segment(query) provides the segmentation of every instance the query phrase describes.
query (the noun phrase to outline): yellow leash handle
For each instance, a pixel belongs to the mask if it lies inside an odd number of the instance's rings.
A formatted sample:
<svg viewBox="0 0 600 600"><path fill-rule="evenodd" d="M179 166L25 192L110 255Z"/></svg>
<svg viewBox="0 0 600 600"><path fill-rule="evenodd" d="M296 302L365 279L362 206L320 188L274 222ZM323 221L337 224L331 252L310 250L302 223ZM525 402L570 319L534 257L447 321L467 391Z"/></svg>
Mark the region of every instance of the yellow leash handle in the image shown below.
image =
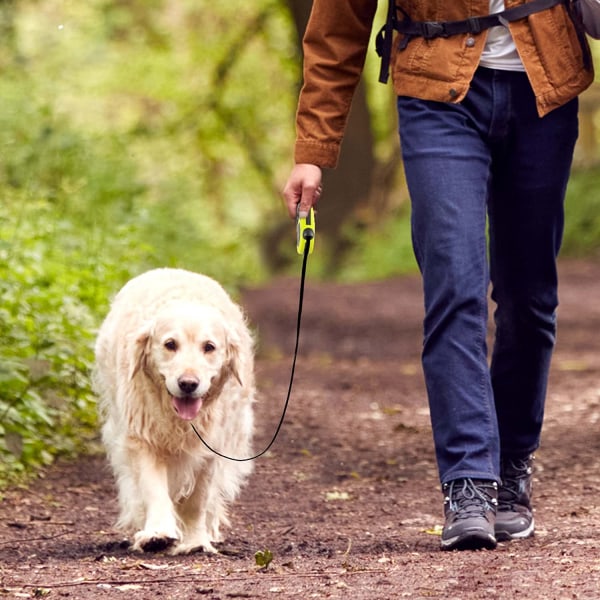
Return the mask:
<svg viewBox="0 0 600 600"><path fill-rule="evenodd" d="M299 207L298 207L296 220L297 230L297 244L296 246L298 254L303 255L306 249L306 245L308 244L308 254L312 254L314 248L315 234L315 222L314 209L311 207L307 216L303 217L299 216Z"/></svg>

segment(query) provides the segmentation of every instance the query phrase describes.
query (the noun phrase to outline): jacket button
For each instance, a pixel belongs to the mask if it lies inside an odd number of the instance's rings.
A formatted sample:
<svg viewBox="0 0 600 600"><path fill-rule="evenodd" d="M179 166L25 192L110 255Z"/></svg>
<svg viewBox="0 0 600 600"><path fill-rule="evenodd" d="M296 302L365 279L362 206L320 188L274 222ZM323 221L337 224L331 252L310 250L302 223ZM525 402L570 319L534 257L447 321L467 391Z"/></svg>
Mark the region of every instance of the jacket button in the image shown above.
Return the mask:
<svg viewBox="0 0 600 600"><path fill-rule="evenodd" d="M449 90L449 94L452 99L456 98L458 95L458 93L456 89L452 88Z"/></svg>
<svg viewBox="0 0 600 600"><path fill-rule="evenodd" d="M475 44L475 39L472 37L468 37L466 41L466 46L470 48L474 46Z"/></svg>

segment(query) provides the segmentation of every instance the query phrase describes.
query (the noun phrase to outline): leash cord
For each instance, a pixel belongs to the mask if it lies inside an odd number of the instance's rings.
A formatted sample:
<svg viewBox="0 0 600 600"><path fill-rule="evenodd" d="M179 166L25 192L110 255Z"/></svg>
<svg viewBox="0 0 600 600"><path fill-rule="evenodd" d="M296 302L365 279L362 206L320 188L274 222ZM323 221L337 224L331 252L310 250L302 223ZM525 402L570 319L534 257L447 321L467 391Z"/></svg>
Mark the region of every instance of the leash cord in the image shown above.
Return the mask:
<svg viewBox="0 0 600 600"><path fill-rule="evenodd" d="M218 456L225 459L237 462L245 462L257 459L265 454L273 445L282 427L288 407L291 395L293 385L297 356L298 352L304 292L306 271L308 256L311 247L310 243L306 243L304 248L300 284L295 346L291 369L289 386L285 403L283 409L282 414L275 432L271 440L264 450L254 456L242 458L237 458L226 455L214 449L206 442L192 423L191 426L195 434L206 448Z"/></svg>

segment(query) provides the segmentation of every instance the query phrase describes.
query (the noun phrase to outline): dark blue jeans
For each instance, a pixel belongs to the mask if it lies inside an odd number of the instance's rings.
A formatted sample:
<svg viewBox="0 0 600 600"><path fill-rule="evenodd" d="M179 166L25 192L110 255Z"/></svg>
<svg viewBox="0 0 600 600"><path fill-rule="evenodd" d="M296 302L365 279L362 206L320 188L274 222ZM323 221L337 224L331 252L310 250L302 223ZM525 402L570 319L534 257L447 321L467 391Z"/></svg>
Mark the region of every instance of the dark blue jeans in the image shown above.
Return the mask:
<svg viewBox="0 0 600 600"><path fill-rule="evenodd" d="M399 126L403 159L411 199L413 247L423 278L425 313L422 358L441 483L464 477L499 480L499 457L529 454L539 446L550 363L555 340L558 298L556 260L561 242L564 220L564 199L578 128L576 99L540 118L536 112L535 99L526 74L478 68L467 97L459 104L431 102L407 97L398 97ZM487 299L490 283L495 306L495 339L490 362L486 340L488 325Z"/></svg>

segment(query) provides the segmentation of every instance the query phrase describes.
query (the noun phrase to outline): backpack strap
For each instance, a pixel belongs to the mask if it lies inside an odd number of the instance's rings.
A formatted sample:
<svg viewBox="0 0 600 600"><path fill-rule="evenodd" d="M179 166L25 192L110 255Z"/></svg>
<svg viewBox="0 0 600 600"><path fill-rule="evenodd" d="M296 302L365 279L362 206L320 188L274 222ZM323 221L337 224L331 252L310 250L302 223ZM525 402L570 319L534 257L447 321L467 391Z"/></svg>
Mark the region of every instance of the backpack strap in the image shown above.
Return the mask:
<svg viewBox="0 0 600 600"><path fill-rule="evenodd" d="M396 5L395 0L389 0L387 16L385 23L378 33L376 39L376 51L381 60L379 82L386 84L389 77L389 71L392 49L393 33L396 28Z"/></svg>
<svg viewBox="0 0 600 600"><path fill-rule="evenodd" d="M566 3L567 11L574 25L582 51L583 57L584 67L589 71L593 69L593 61L591 51L588 43L587 42L586 33L581 10L580 0L571 0Z"/></svg>
<svg viewBox="0 0 600 600"><path fill-rule="evenodd" d="M548 9L559 4L565 4L570 13L569 6L572 0L532 0L521 5L507 9L501 12L483 16L479 16L457 21L413 21L400 7L396 7L396 0L389 0L388 13L386 23L379 32L376 39L376 50L381 59L381 65L379 81L383 83L387 83L391 58L393 30L397 31L404 36L398 48L402 51L414 37L422 37L429 40L439 37L448 37L465 33L471 33L476 34L495 26L507 26L509 22L516 21L527 17L532 14ZM397 17L396 10L400 10L404 16L400 21ZM582 47L588 48L584 38ZM586 53L589 57L589 48ZM584 63L586 54L584 51Z"/></svg>

